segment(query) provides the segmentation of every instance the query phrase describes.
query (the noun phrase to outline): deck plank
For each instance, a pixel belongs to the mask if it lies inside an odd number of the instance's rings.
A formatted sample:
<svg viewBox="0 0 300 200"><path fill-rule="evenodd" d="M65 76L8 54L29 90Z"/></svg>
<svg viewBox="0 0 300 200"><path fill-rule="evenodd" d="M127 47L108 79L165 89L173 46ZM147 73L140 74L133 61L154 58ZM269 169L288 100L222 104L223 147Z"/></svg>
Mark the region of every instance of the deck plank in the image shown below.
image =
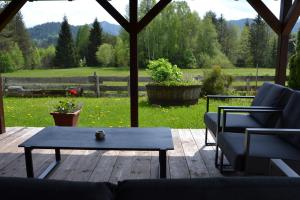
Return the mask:
<svg viewBox="0 0 300 200"><path fill-rule="evenodd" d="M149 151L137 151L136 153L135 151L135 156L134 156L131 170L130 174L129 179L150 179L151 177L151 152Z"/></svg>
<svg viewBox="0 0 300 200"><path fill-rule="evenodd" d="M133 162L133 157L137 154L133 151L120 151L116 162L114 166L113 170L109 179L109 182L113 183L117 183L119 181L125 180L130 178L130 175Z"/></svg>
<svg viewBox="0 0 300 200"><path fill-rule="evenodd" d="M188 168L187 162L185 158L184 152L183 150L181 141L179 135L178 130L173 130L172 133L173 138L174 150L168 151L168 155L169 171L170 175L168 176L173 179L178 178L190 178L190 174Z"/></svg>
<svg viewBox="0 0 300 200"><path fill-rule="evenodd" d="M209 175L206 165L205 165L201 155L200 156L199 150L193 137L189 129L179 129L179 134L182 144L186 160L187 160L188 167L190 172L191 178L208 177Z"/></svg>
<svg viewBox="0 0 300 200"><path fill-rule="evenodd" d="M154 179L159 178L159 160L157 151L102 151L80 150L61 150L62 159L60 164L56 169L48 178L52 179L82 181L103 182L108 181L114 183L127 179ZM214 159L215 147L204 147L204 130L176 129L172 130L173 141L175 149L167 152L167 178L194 178L212 176L222 176L214 166ZM19 144L38 132L41 128L12 127L14 128L7 128L7 132L0 136L0 176L19 177L26 177L25 161L23 148L18 148ZM33 162L35 175L39 174L55 159L53 150L33 150ZM210 141L213 138L209 137Z"/></svg>
<svg viewBox="0 0 300 200"><path fill-rule="evenodd" d="M89 181L94 182L108 182L111 176L113 170L116 163L117 158L119 155L119 151L104 151L99 159L97 164L90 176L89 179Z"/></svg>
<svg viewBox="0 0 300 200"><path fill-rule="evenodd" d="M205 146L205 134L204 130L194 129L192 129L190 130L193 137L199 150L199 152L202 158L210 176L221 176L221 175L218 169L216 169L214 164L215 154L215 147L211 146ZM213 142L211 137L208 137L209 141L209 142Z"/></svg>

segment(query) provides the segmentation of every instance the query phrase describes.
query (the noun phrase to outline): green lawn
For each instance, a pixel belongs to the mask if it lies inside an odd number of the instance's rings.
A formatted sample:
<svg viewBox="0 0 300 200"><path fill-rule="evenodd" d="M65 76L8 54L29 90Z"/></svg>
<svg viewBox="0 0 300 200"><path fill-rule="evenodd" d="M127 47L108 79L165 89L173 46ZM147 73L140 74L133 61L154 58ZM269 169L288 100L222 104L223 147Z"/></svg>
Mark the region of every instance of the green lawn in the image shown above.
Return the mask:
<svg viewBox="0 0 300 200"><path fill-rule="evenodd" d="M91 76L95 71L100 76L129 76L129 68L107 68L85 67L81 68L61 69L51 69L45 70L47 69L26 70L22 70L11 73L5 73L1 75L11 77L55 77L64 76L68 77L73 76ZM230 68L228 69L224 69L225 73L233 75L241 75L245 76L250 75L256 75L256 68ZM209 69L182 69L186 76L190 76L203 75L203 71ZM268 75L273 76L276 74L274 69L265 68L263 69L259 69L259 75ZM148 76L147 70L142 69L138 71L140 76Z"/></svg>
<svg viewBox="0 0 300 200"><path fill-rule="evenodd" d="M206 108L205 99L200 99L199 103L196 105L188 107L161 107L148 105L145 99L141 98L139 106L140 112L139 119L141 127L154 127L163 126L175 128L204 128L203 115ZM79 126L90 127L128 127L130 124L130 107L129 98L77 98L77 101L83 102L84 106L80 116ZM6 126L12 127L13 126L41 127L53 125L53 120L49 113L53 107L61 98L11 98L7 97L4 98L5 108L5 114ZM213 101L211 105L212 110L216 110L218 105L249 105L249 100L235 100L233 101Z"/></svg>

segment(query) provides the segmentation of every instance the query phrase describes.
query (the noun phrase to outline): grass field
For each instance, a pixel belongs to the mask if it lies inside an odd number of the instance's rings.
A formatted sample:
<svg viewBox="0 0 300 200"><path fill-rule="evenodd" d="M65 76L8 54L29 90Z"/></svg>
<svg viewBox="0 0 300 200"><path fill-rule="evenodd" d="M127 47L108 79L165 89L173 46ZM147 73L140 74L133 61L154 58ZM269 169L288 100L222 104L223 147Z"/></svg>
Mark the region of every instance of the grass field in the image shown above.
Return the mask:
<svg viewBox="0 0 300 200"><path fill-rule="evenodd" d="M188 107L161 107L148 105L146 99L140 98L139 109L140 111L139 115L140 127L146 127L165 126L175 128L204 128L203 115L205 111L205 99L201 99L197 105ZM129 98L78 98L77 100L85 104L81 113L79 126L98 127L128 127L130 124L130 107ZM23 126L40 127L53 125L53 120L49 113L50 113L53 107L61 98L13 98L5 97L5 118L7 126ZM99 68L85 67L83 68L61 69L39 70L23 70L12 73L3 74L4 76L15 77L50 77L91 76L95 71L100 76L129 76L129 68ZM224 69L225 73L233 75L256 75L256 69L252 68L234 68L232 69ZM227 102L223 101L212 102L212 107L215 111L217 106L226 104L233 105L249 105L248 101L238 101L236 100ZM184 69L185 76L190 76L203 75L203 69ZM275 69L259 69L259 75L265 75L274 76ZM140 70L140 76L148 76L147 70Z"/></svg>
<svg viewBox="0 0 300 200"><path fill-rule="evenodd" d="M38 70L39 69L33 70L22 70L11 73L5 73L1 75L11 77L55 77L86 76L91 76L95 71L100 76L129 76L129 68L107 68L85 67L81 68L61 69L47 69L49 70L44 69ZM243 76L252 75L256 75L256 68L223 68L224 72L228 74L235 75ZM184 75L190 76L203 75L203 72L210 69L183 69ZM274 76L276 70L268 68L263 68L259 70L259 75L261 76L265 75ZM148 76L147 70L143 69L139 69L139 76Z"/></svg>
<svg viewBox="0 0 300 200"><path fill-rule="evenodd" d="M146 100L142 98L139 104L139 119L141 127L156 127L163 126L175 128L204 128L203 117L206 107L205 99L200 99L198 104L190 107L162 107L149 105ZM84 104L80 117L79 126L90 127L129 127L130 123L130 107L129 98L77 98L76 100ZM54 105L63 98L11 98L8 97L4 98L5 110L5 115L6 125L10 127L13 126L41 127L54 125L52 116L48 113L52 111ZM233 101L211 101L211 109L215 111L218 105L249 105L249 100L235 100Z"/></svg>

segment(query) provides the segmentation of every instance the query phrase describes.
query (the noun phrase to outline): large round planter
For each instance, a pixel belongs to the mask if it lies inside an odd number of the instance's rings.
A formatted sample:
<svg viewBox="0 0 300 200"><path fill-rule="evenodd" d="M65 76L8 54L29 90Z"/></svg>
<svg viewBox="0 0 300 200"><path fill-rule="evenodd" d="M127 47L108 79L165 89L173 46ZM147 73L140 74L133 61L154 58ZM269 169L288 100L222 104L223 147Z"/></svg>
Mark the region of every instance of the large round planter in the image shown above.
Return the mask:
<svg viewBox="0 0 300 200"><path fill-rule="evenodd" d="M173 106L192 105L197 104L199 99L201 90L201 86L200 85L178 86L170 86L150 85L146 85L147 94L148 96L148 100L150 104L155 104L165 106Z"/></svg>
<svg viewBox="0 0 300 200"><path fill-rule="evenodd" d="M80 110L77 111L73 113L61 113L55 112L49 113L53 116L54 120L56 126L76 126L79 118Z"/></svg>

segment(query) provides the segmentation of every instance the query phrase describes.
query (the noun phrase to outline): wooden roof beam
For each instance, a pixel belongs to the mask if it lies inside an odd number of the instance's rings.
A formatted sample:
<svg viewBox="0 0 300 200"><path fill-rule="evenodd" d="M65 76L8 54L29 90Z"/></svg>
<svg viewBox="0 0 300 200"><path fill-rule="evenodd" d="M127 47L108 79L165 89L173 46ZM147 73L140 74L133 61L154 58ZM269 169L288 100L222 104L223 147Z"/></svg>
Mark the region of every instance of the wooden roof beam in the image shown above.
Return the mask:
<svg viewBox="0 0 300 200"><path fill-rule="evenodd" d="M115 8L106 0L95 0L114 18L127 32L130 32L130 27L129 23Z"/></svg>
<svg viewBox="0 0 300 200"><path fill-rule="evenodd" d="M277 18L269 9L261 0L247 0L248 2L256 11L277 34L280 34L281 30L281 24L279 20Z"/></svg>
<svg viewBox="0 0 300 200"><path fill-rule="evenodd" d="M160 0L144 17L139 21L138 26L138 32L139 32L145 28L161 11L173 0Z"/></svg>
<svg viewBox="0 0 300 200"><path fill-rule="evenodd" d="M300 0L295 0L291 8L290 8L288 13L284 20L282 25L283 31L282 30L283 35L289 35L297 21L300 14Z"/></svg>
<svg viewBox="0 0 300 200"><path fill-rule="evenodd" d="M5 27L22 7L24 6L27 1L28 0L18 0L16 1L11 1L4 9L0 14L0 31L2 31Z"/></svg>

